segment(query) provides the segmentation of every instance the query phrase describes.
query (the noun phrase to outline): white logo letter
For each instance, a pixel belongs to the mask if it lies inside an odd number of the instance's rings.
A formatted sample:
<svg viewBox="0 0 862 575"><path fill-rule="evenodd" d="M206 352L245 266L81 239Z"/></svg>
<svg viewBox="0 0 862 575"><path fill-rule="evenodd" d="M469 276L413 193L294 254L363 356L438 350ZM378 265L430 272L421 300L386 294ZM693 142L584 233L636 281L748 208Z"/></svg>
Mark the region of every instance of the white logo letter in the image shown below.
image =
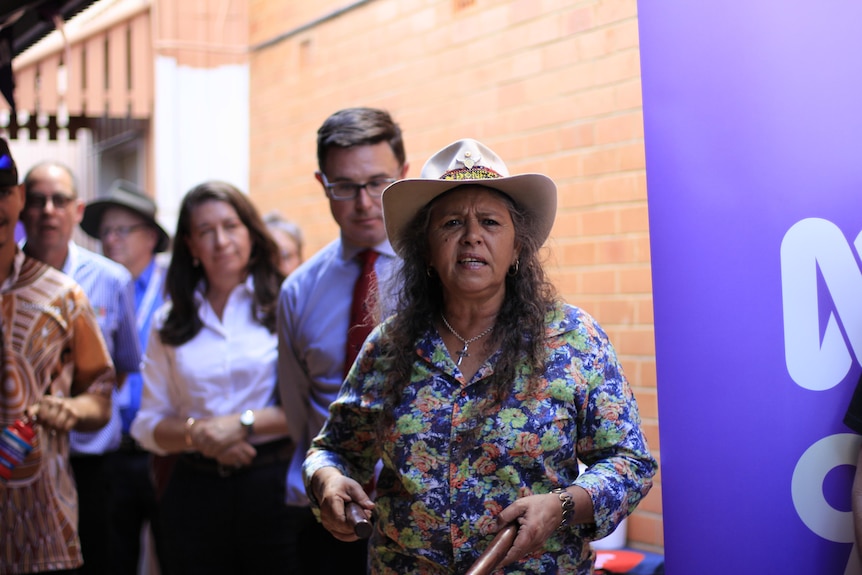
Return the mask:
<svg viewBox="0 0 862 575"><path fill-rule="evenodd" d="M862 354L862 273L851 248L842 232L835 224L823 219L811 218L798 222L788 230L781 244L781 266L786 365L792 380L803 388L818 391L829 389L840 383L849 372L853 360L840 329L835 313L830 312L825 329L820 329L817 283L818 271L822 274L851 346L859 358ZM857 252L862 246L862 234L856 238Z"/></svg>

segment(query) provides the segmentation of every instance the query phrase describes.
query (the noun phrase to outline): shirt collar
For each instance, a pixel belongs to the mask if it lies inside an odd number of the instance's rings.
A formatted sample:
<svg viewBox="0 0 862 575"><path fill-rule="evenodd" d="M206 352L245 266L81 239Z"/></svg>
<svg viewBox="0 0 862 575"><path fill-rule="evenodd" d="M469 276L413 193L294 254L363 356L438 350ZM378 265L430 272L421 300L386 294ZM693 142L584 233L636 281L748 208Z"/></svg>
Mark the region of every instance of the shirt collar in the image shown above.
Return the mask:
<svg viewBox="0 0 862 575"><path fill-rule="evenodd" d="M26 258L26 257L22 249L16 247L16 253L13 261L12 272L3 283L0 287L0 291L5 292L17 281L22 266Z"/></svg>
<svg viewBox="0 0 862 575"><path fill-rule="evenodd" d="M248 294L253 296L254 292L254 281L253 277L250 273L244 282L243 282L234 288L230 294L235 294L238 290L242 289ZM196 303L200 304L205 300L206 286L206 281L202 278L196 286L194 296Z"/></svg>
<svg viewBox="0 0 862 575"><path fill-rule="evenodd" d="M584 325L586 325L584 316L581 311L570 305L558 302L546 313L545 321L547 337L555 337ZM590 322L589 329L596 327L594 323Z"/></svg>
<svg viewBox="0 0 862 575"><path fill-rule="evenodd" d="M73 275L70 273L74 270L77 263L78 255L78 247L71 239L68 243L67 255L63 265L60 271L67 275ZM27 243L26 236L18 241L18 247L20 251L26 251Z"/></svg>
<svg viewBox="0 0 862 575"><path fill-rule="evenodd" d="M153 258L149 264L135 280L135 286L136 290L144 291L148 285L151 277L155 268L155 258Z"/></svg>
<svg viewBox="0 0 862 575"><path fill-rule="evenodd" d="M67 275L72 276L74 271L77 267L79 252L77 245L73 241L69 241L68 245L67 256L62 267L61 271Z"/></svg>
<svg viewBox="0 0 862 575"><path fill-rule="evenodd" d="M341 256L344 261L349 261L353 259L361 252L367 249L372 249L382 255L393 258L397 257L389 241L386 240L370 248L356 246L342 239L341 246Z"/></svg>

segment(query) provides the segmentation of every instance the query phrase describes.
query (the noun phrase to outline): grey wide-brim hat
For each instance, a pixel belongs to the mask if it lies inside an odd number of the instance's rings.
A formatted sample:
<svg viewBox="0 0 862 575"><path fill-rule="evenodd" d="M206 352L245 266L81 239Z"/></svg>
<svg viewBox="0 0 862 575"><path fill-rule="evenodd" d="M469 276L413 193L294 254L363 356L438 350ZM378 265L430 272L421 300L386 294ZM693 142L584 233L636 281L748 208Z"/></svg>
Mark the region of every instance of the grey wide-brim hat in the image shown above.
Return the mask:
<svg viewBox="0 0 862 575"><path fill-rule="evenodd" d="M154 251L161 252L167 250L170 242L169 236L156 220L156 205L154 201L135 185L125 180L115 180L111 186L107 194L90 202L86 205L80 226L88 235L99 240L99 230L104 212L109 207L120 207L128 209L136 213L146 220L158 233L158 239Z"/></svg>
<svg viewBox="0 0 862 575"><path fill-rule="evenodd" d="M536 232L541 244L547 239L553 226L557 204L557 189L555 183L545 175L532 173L511 176L504 162L488 147L473 139L463 139L452 143L434 154L423 166L420 178L399 180L386 188L382 195L383 216L388 237L396 253L402 255L402 240L408 225L423 207L440 195L459 186L471 184L479 185L499 191L507 195L521 208L531 213L538 228Z"/></svg>

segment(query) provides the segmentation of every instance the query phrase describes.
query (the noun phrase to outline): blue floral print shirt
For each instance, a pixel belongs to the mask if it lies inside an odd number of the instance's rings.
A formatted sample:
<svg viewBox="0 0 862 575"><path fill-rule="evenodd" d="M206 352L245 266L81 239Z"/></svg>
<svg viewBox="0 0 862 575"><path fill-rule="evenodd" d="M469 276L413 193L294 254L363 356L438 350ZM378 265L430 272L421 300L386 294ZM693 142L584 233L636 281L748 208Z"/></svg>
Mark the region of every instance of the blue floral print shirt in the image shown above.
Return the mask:
<svg viewBox="0 0 862 575"><path fill-rule="evenodd" d="M368 553L372 573L383 575L464 573L491 541L497 514L516 499L575 484L589 492L595 509L595 524L575 525L554 532L544 549L498 573L591 574L594 559L587 542L609 535L649 491L657 465L648 450L634 396L606 334L589 314L562 302L546 316L548 361L537 388L526 394L526 375L517 377L507 398L479 423L474 416L479 402L488 394L488 378L493 372L497 354L493 354L469 382L464 380L437 331L432 328L417 342L417 355L410 382L404 386L402 401L395 409L393 424L381 437L379 424L384 403L380 390L389 368L379 352L379 342L386 337L386 321L371 334L359 360L348 376L337 400L330 406L330 417L311 447L303 468L307 488L315 470L330 465L363 484L371 479L378 458L384 463L377 482L375 529ZM578 458L588 467L579 477Z"/></svg>

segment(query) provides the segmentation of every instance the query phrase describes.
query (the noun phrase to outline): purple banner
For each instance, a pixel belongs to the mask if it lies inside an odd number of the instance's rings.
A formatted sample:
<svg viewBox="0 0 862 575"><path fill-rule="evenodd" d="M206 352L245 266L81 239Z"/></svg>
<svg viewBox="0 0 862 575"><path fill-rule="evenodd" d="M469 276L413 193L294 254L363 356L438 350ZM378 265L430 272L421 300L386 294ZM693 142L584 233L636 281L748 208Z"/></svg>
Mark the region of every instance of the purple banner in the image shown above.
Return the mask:
<svg viewBox="0 0 862 575"><path fill-rule="evenodd" d="M757 573L837 575L862 574L853 543L850 489L860 439L841 422L862 367L862 63L862 2L846 0L825 2L774 0L665 0L638 2L639 14L656 338L666 566L670 575L717 575Z"/></svg>

